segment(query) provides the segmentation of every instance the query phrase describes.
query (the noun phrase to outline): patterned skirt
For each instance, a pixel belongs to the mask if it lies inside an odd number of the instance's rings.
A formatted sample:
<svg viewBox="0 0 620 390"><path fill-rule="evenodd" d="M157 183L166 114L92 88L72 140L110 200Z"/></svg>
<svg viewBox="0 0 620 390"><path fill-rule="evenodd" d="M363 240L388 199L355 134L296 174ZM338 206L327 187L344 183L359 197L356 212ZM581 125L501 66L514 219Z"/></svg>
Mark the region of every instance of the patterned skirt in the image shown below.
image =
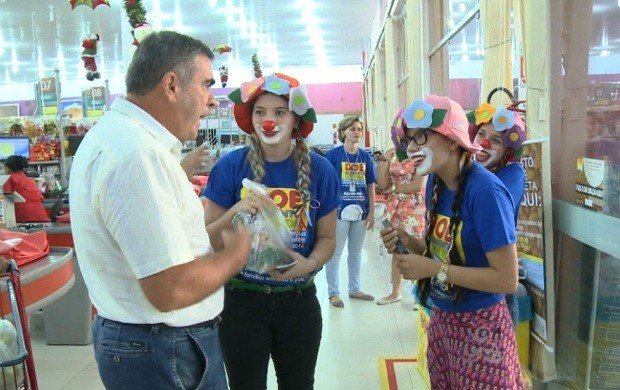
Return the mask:
<svg viewBox="0 0 620 390"><path fill-rule="evenodd" d="M428 330L428 346L427 357L430 380L432 389L525 389L518 358L514 331L510 315L504 300L502 302L490 307L472 312L447 312L434 307Z"/></svg>

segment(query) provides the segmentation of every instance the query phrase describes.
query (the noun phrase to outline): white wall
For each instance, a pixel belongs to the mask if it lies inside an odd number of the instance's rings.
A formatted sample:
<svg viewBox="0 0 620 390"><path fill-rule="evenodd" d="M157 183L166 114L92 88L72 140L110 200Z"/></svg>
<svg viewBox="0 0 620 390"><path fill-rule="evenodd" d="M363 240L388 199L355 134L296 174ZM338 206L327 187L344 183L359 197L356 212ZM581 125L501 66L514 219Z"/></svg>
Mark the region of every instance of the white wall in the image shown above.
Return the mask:
<svg viewBox="0 0 620 390"><path fill-rule="evenodd" d="M343 115L337 114L330 114L326 115L317 115L317 122L315 125L314 129L307 139L308 145L333 144L333 133L334 129L333 126L338 124L338 123L343 117Z"/></svg>

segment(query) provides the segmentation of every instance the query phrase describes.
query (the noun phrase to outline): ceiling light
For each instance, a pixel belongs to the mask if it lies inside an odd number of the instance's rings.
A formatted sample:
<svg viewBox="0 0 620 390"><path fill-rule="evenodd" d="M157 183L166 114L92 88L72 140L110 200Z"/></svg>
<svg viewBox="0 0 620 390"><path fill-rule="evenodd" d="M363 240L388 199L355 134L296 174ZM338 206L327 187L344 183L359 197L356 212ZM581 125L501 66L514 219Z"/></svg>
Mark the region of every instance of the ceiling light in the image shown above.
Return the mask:
<svg viewBox="0 0 620 390"><path fill-rule="evenodd" d="M208 6L212 8L215 8L217 5L217 0L208 0Z"/></svg>
<svg viewBox="0 0 620 390"><path fill-rule="evenodd" d="M466 10L466 6L464 2L460 2L458 7L460 12L464 13Z"/></svg>

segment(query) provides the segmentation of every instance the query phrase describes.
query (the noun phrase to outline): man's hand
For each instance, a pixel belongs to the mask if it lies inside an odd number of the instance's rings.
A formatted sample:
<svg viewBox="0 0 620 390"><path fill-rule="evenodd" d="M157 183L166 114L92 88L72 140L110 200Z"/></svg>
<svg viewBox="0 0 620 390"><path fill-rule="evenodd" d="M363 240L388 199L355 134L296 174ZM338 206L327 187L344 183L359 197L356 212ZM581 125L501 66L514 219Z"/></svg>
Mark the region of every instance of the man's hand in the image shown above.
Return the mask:
<svg viewBox="0 0 620 390"><path fill-rule="evenodd" d="M232 263L233 275L237 274L246 265L251 247L251 235L249 230L243 226L240 225L236 227L235 231L227 230L223 230L221 234L222 235L223 251L228 253Z"/></svg>
<svg viewBox="0 0 620 390"><path fill-rule="evenodd" d="M181 165L186 174L189 180L195 174L204 170L208 162L211 157L210 152L206 150L206 146L207 145L203 144L185 155L181 161Z"/></svg>

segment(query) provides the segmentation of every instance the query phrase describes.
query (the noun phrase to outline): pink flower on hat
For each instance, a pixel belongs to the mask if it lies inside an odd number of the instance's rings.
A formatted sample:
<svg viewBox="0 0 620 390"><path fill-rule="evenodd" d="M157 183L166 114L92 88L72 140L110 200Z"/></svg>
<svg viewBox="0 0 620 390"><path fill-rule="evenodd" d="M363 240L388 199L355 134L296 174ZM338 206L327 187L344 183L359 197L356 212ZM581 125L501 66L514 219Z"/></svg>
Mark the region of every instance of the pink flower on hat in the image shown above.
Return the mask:
<svg viewBox="0 0 620 390"><path fill-rule="evenodd" d="M488 123L492 119L494 114L496 113L496 109L490 104L485 102L478 107L474 112L475 120L475 125L479 125L483 123Z"/></svg>
<svg viewBox="0 0 620 390"><path fill-rule="evenodd" d="M284 95L289 94L290 90L290 84L288 80L282 79L273 74L266 77L264 85L262 87L263 90L273 93L277 95Z"/></svg>
<svg viewBox="0 0 620 390"><path fill-rule="evenodd" d="M519 125L515 125L508 129L503 139L505 146L513 149L514 150L520 149L522 145L526 138L526 133Z"/></svg>
<svg viewBox="0 0 620 390"><path fill-rule="evenodd" d="M308 98L307 94L307 90L304 84L290 90L289 109L294 112L300 116L302 116L312 107Z"/></svg>
<svg viewBox="0 0 620 390"><path fill-rule="evenodd" d="M433 114L434 108L431 104L426 102L422 100L415 100L410 106L405 109L404 115L404 119L407 125L407 128L429 128L431 125L433 120L432 116Z"/></svg>
<svg viewBox="0 0 620 390"><path fill-rule="evenodd" d="M492 122L495 130L499 132L512 128L515 124L514 112L502 107L498 109L496 113L493 116Z"/></svg>
<svg viewBox="0 0 620 390"><path fill-rule="evenodd" d="M242 83L240 87L241 97L241 102L247 102L257 89L261 87L265 82L264 78L257 78L250 82Z"/></svg>

